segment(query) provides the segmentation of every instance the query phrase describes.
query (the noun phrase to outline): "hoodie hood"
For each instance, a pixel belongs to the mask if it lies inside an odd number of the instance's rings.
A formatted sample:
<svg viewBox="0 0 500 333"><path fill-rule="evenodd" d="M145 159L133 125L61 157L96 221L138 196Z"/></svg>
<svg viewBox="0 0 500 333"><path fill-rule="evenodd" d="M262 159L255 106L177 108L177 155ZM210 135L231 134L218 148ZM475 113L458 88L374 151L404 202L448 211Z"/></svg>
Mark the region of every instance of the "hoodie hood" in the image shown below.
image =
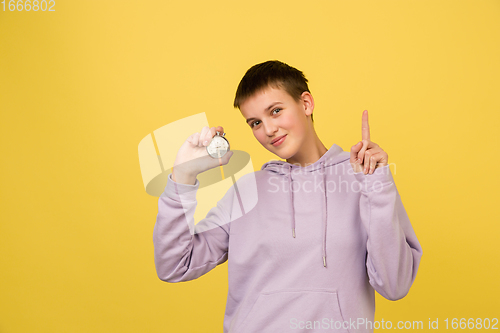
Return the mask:
<svg viewBox="0 0 500 333"><path fill-rule="evenodd" d="M323 203L322 236L322 248L323 266L326 267L326 249L328 210L328 192L326 186L326 174L325 167L340 163L350 159L350 153L343 150L340 146L333 144L329 150L314 163L304 167L279 160L272 160L264 164L261 169L284 177L289 181L289 201L291 209L291 221L292 237L296 238L295 229L295 217L293 189L292 183L294 182L293 175L301 175L306 178L310 175L317 173L321 174L323 178L323 198L321 198Z"/></svg>

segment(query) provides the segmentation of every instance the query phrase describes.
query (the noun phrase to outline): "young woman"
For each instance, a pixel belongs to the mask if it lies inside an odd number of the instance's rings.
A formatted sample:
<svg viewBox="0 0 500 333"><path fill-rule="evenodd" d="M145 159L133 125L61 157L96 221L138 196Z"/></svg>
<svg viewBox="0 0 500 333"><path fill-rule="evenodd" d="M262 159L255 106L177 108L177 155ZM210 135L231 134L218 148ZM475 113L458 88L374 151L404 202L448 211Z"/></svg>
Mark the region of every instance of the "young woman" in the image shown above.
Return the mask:
<svg viewBox="0 0 500 333"><path fill-rule="evenodd" d="M263 147L286 161L276 160L265 163L258 172L241 177L238 181L196 226L212 226L205 231L192 234L193 214L196 207L197 174L229 162L232 152L227 153L220 161L207 156L206 147L217 130L223 131L222 127L205 128L189 137L179 150L173 170L169 176L165 190L159 200L159 210L153 236L158 277L163 281L177 282L195 279L228 260L228 292L223 332L294 332L298 330L317 331L331 329L341 332L373 332L375 305L375 290L387 299L398 300L406 295L415 279L422 254L422 250L405 210L388 165L388 154L370 139L367 110L362 114L362 140L346 151L334 143L327 149L316 134L313 121L314 101L302 72L279 61L268 61L254 66L248 70L238 86L234 104L241 112L256 138ZM240 208L242 200L256 200L254 208L243 213ZM256 184L256 198L242 195L252 184Z"/></svg>

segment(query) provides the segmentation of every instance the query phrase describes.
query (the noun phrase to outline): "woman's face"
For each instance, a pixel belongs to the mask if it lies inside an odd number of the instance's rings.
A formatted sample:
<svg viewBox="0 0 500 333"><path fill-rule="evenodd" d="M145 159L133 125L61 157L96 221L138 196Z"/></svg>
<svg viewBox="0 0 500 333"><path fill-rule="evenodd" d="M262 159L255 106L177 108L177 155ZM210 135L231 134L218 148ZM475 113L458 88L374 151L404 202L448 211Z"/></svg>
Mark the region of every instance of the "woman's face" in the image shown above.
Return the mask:
<svg viewBox="0 0 500 333"><path fill-rule="evenodd" d="M269 87L261 91L256 93L245 101L240 107L241 112L247 121L247 123L251 128L255 137L264 148L283 159L288 159L294 156L301 148L307 137L311 132L309 128L307 115L312 114L314 103L309 92L303 92L301 101L297 102L285 91L278 88ZM278 143L273 145L273 141L283 136L285 140L278 140Z"/></svg>

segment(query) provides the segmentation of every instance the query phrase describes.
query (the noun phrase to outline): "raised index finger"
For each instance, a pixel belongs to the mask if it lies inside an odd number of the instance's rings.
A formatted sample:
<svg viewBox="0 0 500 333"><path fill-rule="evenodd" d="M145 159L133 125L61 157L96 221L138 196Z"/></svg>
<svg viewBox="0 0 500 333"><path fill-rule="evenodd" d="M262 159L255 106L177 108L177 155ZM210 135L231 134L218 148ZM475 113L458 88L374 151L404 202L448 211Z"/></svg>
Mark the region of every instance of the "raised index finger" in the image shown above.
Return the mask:
<svg viewBox="0 0 500 333"><path fill-rule="evenodd" d="M362 117L362 140L370 140L370 133L368 119L368 111L366 110L364 110Z"/></svg>

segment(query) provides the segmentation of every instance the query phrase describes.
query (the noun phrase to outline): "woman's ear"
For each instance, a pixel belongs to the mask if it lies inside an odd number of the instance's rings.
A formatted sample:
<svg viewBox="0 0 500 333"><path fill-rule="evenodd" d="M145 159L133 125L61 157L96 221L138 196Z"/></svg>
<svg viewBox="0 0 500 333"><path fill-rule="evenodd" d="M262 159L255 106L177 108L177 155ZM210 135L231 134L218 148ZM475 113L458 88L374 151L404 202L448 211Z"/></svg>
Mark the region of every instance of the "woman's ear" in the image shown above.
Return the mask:
<svg viewBox="0 0 500 333"><path fill-rule="evenodd" d="M303 108L304 106L305 115L307 116L312 115L314 108L314 100L312 96L308 91L304 91L301 96L302 102Z"/></svg>

